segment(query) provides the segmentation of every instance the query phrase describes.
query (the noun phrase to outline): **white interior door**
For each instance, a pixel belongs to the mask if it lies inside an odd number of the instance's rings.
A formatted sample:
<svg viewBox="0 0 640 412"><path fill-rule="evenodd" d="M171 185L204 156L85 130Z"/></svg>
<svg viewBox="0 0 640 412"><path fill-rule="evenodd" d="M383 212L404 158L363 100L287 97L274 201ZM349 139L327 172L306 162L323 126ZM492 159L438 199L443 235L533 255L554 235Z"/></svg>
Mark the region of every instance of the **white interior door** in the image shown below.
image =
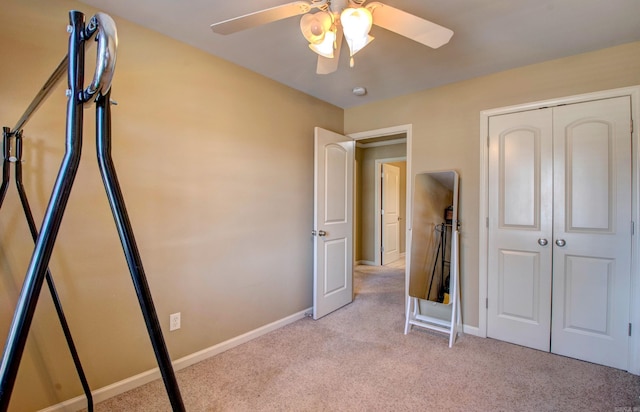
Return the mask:
<svg viewBox="0 0 640 412"><path fill-rule="evenodd" d="M487 325L487 335L491 337L549 352L550 342L551 295L552 183L552 119L550 109L539 110L491 117L489 128L490 139L489 154L489 233Z"/></svg>
<svg viewBox="0 0 640 412"><path fill-rule="evenodd" d="M400 217L400 168L387 163L382 163L382 205L381 209L382 229L382 266L394 262L400 258L400 225L399 221Z"/></svg>
<svg viewBox="0 0 640 412"><path fill-rule="evenodd" d="M354 141L349 138L327 130L316 127L314 131L315 139L314 184L314 286L313 318L318 319L353 301L353 197Z"/></svg>
<svg viewBox="0 0 640 412"><path fill-rule="evenodd" d="M551 351L556 353L626 370L628 366L628 335L631 276L631 164L630 97L624 97L563 106L554 109L554 203L553 302Z"/></svg>

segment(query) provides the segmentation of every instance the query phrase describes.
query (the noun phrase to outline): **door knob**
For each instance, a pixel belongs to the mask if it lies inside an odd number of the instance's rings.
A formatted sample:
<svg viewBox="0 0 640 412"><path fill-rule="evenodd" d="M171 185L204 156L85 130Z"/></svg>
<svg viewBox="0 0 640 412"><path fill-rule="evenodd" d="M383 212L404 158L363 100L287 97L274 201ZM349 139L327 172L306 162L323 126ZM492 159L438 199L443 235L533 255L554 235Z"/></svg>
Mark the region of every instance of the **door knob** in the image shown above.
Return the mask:
<svg viewBox="0 0 640 412"><path fill-rule="evenodd" d="M546 246L548 244L548 240L543 238L539 238L541 239L538 239L538 244L541 246Z"/></svg>
<svg viewBox="0 0 640 412"><path fill-rule="evenodd" d="M319 230L318 232L318 236L322 237L325 236L326 236L327 232L323 231L324 230Z"/></svg>
<svg viewBox="0 0 640 412"><path fill-rule="evenodd" d="M555 243L556 243L556 245L560 247L564 247L566 245L566 241L563 239L557 239Z"/></svg>

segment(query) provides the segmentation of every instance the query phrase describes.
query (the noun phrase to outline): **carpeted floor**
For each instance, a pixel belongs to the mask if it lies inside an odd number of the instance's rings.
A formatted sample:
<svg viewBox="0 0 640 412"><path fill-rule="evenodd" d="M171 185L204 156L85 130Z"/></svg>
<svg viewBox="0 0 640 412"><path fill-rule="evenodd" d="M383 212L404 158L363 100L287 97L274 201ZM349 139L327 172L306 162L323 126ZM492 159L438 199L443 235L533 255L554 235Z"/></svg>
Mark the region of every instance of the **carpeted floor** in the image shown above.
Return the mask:
<svg viewBox="0 0 640 412"><path fill-rule="evenodd" d="M404 274L401 267L385 268L358 266L354 276L355 299L353 303L317 321L304 319L178 372L177 376L187 411L613 411L640 410L640 377L618 370L530 349L494 340L465 335L449 350L446 335L414 328L406 337L403 333L404 322L403 305ZM96 405L95 411L171 411L162 381L156 381Z"/></svg>

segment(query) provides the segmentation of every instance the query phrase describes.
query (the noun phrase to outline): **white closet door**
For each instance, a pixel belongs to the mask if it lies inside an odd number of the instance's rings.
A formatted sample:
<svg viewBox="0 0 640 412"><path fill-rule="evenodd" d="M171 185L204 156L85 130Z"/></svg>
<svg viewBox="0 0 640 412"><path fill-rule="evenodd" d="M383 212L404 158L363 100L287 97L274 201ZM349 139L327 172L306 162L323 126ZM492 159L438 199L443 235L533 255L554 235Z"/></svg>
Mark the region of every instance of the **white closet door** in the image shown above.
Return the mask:
<svg viewBox="0 0 640 412"><path fill-rule="evenodd" d="M551 300L552 202L552 123L551 108L491 117L489 125L490 142L489 153L489 203L488 310L487 335L494 338L542 350L549 351L550 339Z"/></svg>
<svg viewBox="0 0 640 412"><path fill-rule="evenodd" d="M631 161L630 100L628 96L611 99L575 104L554 108L554 216L553 277L552 352L622 369L628 369L628 337L631 252Z"/></svg>

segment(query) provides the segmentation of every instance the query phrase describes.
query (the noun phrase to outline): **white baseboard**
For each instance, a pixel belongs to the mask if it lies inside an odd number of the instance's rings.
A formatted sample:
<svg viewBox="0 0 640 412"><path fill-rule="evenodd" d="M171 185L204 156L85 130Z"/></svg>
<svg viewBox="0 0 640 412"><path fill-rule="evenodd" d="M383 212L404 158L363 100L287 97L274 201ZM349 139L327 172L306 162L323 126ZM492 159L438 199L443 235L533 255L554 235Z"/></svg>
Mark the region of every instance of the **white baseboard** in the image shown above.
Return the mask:
<svg viewBox="0 0 640 412"><path fill-rule="evenodd" d="M174 370L177 371L226 351L241 344L245 343L303 318L313 309L309 308L241 335L176 360L172 362ZM161 378L159 368L155 368L136 375L96 390L92 391L93 400L94 404L101 402L138 387L157 379ZM41 410L38 412L69 412L76 411L87 407L86 397L82 395L57 404Z"/></svg>
<svg viewBox="0 0 640 412"><path fill-rule="evenodd" d="M380 264L374 261L366 260L360 260L355 262L357 266L358 265L376 266L380 266ZM397 260L404 260L406 256L406 254L407 253L403 252L399 254L399 259Z"/></svg>
<svg viewBox="0 0 640 412"><path fill-rule="evenodd" d="M475 336L480 336L479 329L478 327L471 326L463 324L463 333Z"/></svg>

